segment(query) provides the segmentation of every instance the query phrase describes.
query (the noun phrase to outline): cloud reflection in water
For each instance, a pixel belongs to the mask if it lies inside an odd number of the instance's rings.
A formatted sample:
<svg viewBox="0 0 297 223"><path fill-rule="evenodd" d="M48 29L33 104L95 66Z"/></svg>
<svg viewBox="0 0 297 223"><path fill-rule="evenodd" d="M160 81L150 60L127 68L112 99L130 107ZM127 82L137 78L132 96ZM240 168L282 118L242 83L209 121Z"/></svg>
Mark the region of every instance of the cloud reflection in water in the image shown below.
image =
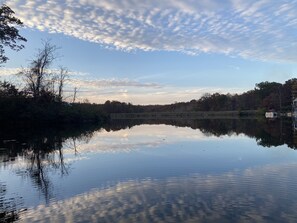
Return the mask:
<svg viewBox="0 0 297 223"><path fill-rule="evenodd" d="M93 137L89 139L87 143L83 140L81 142L77 142L77 148L80 154L89 153L116 153L131 152L137 150L141 148L156 148L166 144L172 144L185 141L185 140L189 141L214 140L220 140L220 138L210 135L203 133L198 129L194 131L190 128L182 128L173 126L163 125L143 125L139 126L135 126L129 129L122 129L117 131L113 131L109 132L105 130L102 130L94 133ZM73 139L69 139L64 149L65 154L69 153L72 154L73 152L73 146L69 146ZM231 137L225 137L226 140Z"/></svg>
<svg viewBox="0 0 297 223"><path fill-rule="evenodd" d="M242 171L237 170L218 175L198 175L168 178L164 180L145 179L122 182L112 187L100 190L94 190L62 201L54 202L48 206L41 205L25 213L21 218L23 222L49 222L145 222L296 222L297 194L295 189L297 185L296 164L286 164L284 165L267 165L263 167L249 168Z"/></svg>

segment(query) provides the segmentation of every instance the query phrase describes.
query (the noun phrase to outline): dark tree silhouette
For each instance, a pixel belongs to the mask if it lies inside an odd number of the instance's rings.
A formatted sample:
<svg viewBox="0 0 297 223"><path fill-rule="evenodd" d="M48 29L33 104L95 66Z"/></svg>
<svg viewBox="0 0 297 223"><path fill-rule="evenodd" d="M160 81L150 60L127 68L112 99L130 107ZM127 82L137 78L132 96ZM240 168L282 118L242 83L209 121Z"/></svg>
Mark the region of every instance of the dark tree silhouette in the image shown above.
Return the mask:
<svg viewBox="0 0 297 223"><path fill-rule="evenodd" d="M1 80L0 82L0 98L3 97L12 97L10 98L15 97L23 95L22 94L22 92L21 92L12 84L6 81L2 82Z"/></svg>
<svg viewBox="0 0 297 223"><path fill-rule="evenodd" d="M18 29L14 26L21 26L24 24L18 18L14 17L14 11L10 9L7 5L3 4L0 8L0 64L5 63L8 59L9 58L4 55L5 51L4 47L8 47L12 49L17 51L23 49L24 45L16 43L20 41L26 42L27 40L23 37L20 35Z"/></svg>
<svg viewBox="0 0 297 223"><path fill-rule="evenodd" d="M57 96L59 101L61 102L63 99L63 90L66 79L67 81L68 76L68 72L67 68L63 67L60 67L60 72L56 77L56 81L58 85L58 89Z"/></svg>
<svg viewBox="0 0 297 223"><path fill-rule="evenodd" d="M49 98L51 100L55 98L56 94L54 87L56 80L57 82L57 76L53 73L52 73L50 69L54 61L57 57L57 51L58 47L50 43L50 41L43 41L43 48L39 49L35 59L32 60L29 68L25 68L19 73L23 78L26 85L26 90L36 99L41 97L45 98ZM66 74L66 70L64 67L61 72L60 76L62 76L62 82L64 82ZM61 77L58 80L59 81L58 86L62 88L61 84ZM57 91L62 92L62 89L60 89Z"/></svg>

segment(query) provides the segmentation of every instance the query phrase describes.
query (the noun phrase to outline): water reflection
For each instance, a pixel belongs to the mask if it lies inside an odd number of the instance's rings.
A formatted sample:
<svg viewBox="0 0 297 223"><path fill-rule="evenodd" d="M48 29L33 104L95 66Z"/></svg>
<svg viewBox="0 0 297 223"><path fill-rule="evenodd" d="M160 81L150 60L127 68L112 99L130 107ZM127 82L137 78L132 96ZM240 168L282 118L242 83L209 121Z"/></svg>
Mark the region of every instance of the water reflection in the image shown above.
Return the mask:
<svg viewBox="0 0 297 223"><path fill-rule="evenodd" d="M117 129L124 128L130 128L134 126L145 124L163 124L181 127L189 127L193 129L197 129L201 131L206 136L214 136L218 137L222 136L226 136L234 134L236 135L243 134L251 138L255 138L259 145L266 147L278 146L286 144L289 148L296 149L297 147L297 132L295 126L297 126L297 120L293 119L222 119L199 119L195 120L191 119L169 119L161 120L157 119L151 120L147 119L143 120L131 119L129 120L113 120L112 125L117 126Z"/></svg>
<svg viewBox="0 0 297 223"><path fill-rule="evenodd" d="M4 199L5 194L7 189L5 184L4 186L4 184L0 182L0 222L13 222L19 219L19 215L24 209L22 211L21 207L23 206L23 201L21 197L11 197L7 199Z"/></svg>
<svg viewBox="0 0 297 223"><path fill-rule="evenodd" d="M165 180L156 180L148 179L140 181L134 180L119 183L113 187L101 190L96 190L67 199L63 201L55 202L48 206L41 205L29 211L22 216L22 221L27 222L41 221L46 222L157 222L296 222L297 195L296 191L297 181L296 169L297 164L271 165L260 168L250 168L243 171L228 172L220 175L199 175L169 178Z"/></svg>
<svg viewBox="0 0 297 223"><path fill-rule="evenodd" d="M296 180L293 170L296 164L279 167L268 166L262 170L248 169L243 172L229 172L222 175L199 175L188 177L180 177L163 180L136 180L134 175L131 181L124 181L110 188L95 191L61 201L55 203L55 183L53 183L53 174L59 174L62 178L71 175L71 162L89 158L85 154L92 153L124 153L133 151L143 148L158 148L164 145L173 145L180 142L206 140L219 140L223 136L239 136L244 135L256 140L259 145L266 147L280 146L285 144L292 149L297 149L297 132L291 119L266 120L246 119L213 120L115 120L105 126L97 126L87 125L83 126L37 127L32 128L24 126L14 127L10 126L0 127L0 222L16 221L22 212L28 208L21 194L7 193L7 179L11 176L3 176L7 171L16 175L25 182L29 181L33 188L39 192L42 198L36 203L44 203L33 210L25 211L28 222L46 215L51 221L54 215L61 221L66 218L80 219L85 220L83 214L91 215L106 222L110 222L122 220L128 222L162 221L166 222L187 221L198 221L224 219L229 222L233 219L250 220L267 220L265 215L275 214L275 219L280 219L280 212L276 211L276 203L284 199L286 204L296 207L292 199L285 200L286 193L295 198L293 193ZM285 211L282 215L288 220L294 216L291 212L291 207L283 206ZM81 211L82 216L77 213L68 214L75 208ZM266 194L267 189L279 194ZM153 167L153 163L145 164L148 168ZM285 186L290 188L287 192L281 188ZM263 207L256 210L256 206ZM263 211L267 208L268 212Z"/></svg>
<svg viewBox="0 0 297 223"><path fill-rule="evenodd" d="M64 161L63 147L65 149L65 142L71 140L74 142L72 146L74 152L76 151L75 140L84 141L92 137L93 132L99 128L92 126L87 126L87 128L81 129L77 126L74 128L29 128L26 126L18 126L18 128L13 128L10 126L5 126L5 128L0 128L0 170L11 169L19 176L24 179L30 178L29 179L37 190L39 190L43 196L46 203L48 203L53 196L52 190L53 188L49 174L54 171L59 171L61 175L67 174L69 166ZM12 197L6 197L6 187L4 183L0 182L0 222L12 222L18 219L19 212L24 211L22 196Z"/></svg>

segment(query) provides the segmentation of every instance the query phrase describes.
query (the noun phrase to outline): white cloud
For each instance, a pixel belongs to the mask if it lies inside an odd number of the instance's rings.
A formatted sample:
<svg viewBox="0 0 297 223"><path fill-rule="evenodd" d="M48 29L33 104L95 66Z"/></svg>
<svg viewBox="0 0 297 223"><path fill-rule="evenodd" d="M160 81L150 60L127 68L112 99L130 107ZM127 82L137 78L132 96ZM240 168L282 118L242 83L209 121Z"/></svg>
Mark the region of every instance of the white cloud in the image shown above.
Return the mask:
<svg viewBox="0 0 297 223"><path fill-rule="evenodd" d="M21 71L21 69L19 68L7 68L1 67L0 70L0 78L10 77L11 76L15 75Z"/></svg>
<svg viewBox="0 0 297 223"><path fill-rule="evenodd" d="M18 73L22 71L22 68L4 67L0 67L0 79L1 77L14 76L18 74ZM83 77L88 75L90 74L82 72L76 71L68 71L68 74L72 77ZM47 70L47 72L52 73L58 73L61 71L57 69L50 69L52 70Z"/></svg>
<svg viewBox="0 0 297 223"><path fill-rule="evenodd" d="M172 103L185 101L189 101L193 99L198 99L206 93L231 93L231 94L244 92L247 89L235 88L221 88L207 87L203 88L197 87L181 87L165 86L160 89L150 88L129 88L131 87L124 88L120 87L118 88L114 88L111 90L107 88L103 89L94 90L93 88L89 88L89 90L79 90L78 95L79 99L83 100L85 98L89 99L92 102L99 103L103 103L107 100L113 101L112 100L136 104L146 105L147 104L168 104Z"/></svg>
<svg viewBox="0 0 297 223"><path fill-rule="evenodd" d="M150 0L137 1L133 0L66 0L56 1L34 0L8 0L7 4L15 10L18 17L22 19L27 27L52 32L63 33L84 40L99 43L105 47L128 51L135 50L151 51L156 50L177 51L191 54L208 53L216 53L240 56L246 58L269 60L290 61L297 62L297 40L295 35L297 20L297 0L288 1L282 0L277 1L259 0L246 1L242 0L202 0L198 1L190 0L170 0L166 1Z"/></svg>
<svg viewBox="0 0 297 223"><path fill-rule="evenodd" d="M71 100L75 88L77 88L77 101L83 101L86 99L93 103L103 103L108 100L113 101L118 101L136 104L167 104L176 102L187 101L194 99L198 99L205 93L241 93L248 89L236 88L216 88L211 86L207 87L179 87L162 85L158 83L146 82L140 81L145 78L138 78L138 80L130 79L111 78L107 79L100 79L92 77L90 74L78 71L69 71L69 78L66 82L65 89L65 98ZM20 76L15 75L20 72L21 68L0 68L0 80L7 80L12 82L21 89L23 86L23 82ZM60 72L59 70L52 69L47 72L54 73Z"/></svg>
<svg viewBox="0 0 297 223"><path fill-rule="evenodd" d="M138 87L143 88L141 87L156 88L161 88L161 86L155 83L142 83L137 81L126 79L119 79L113 78L111 79L89 79L91 80L73 79L68 82L73 86L89 89L89 90L93 89L97 89L109 87Z"/></svg>
<svg viewBox="0 0 297 223"><path fill-rule="evenodd" d="M223 137L219 138L212 135L208 135L202 132L198 128L194 131L190 127L176 128L175 126L163 125L154 125L150 124L150 125L133 126L132 128L113 131L102 130L95 132L91 139L89 139L87 143L83 140L76 142L77 151L82 154L91 153L117 153L132 152L138 150L141 148L158 148L163 145L168 144L172 144L184 141L186 137L186 139L190 141L215 140L221 140ZM73 150L71 146L67 146L72 143L72 138L65 143L65 147L63 150L64 154L73 154ZM230 139L230 137L223 139L226 140Z"/></svg>

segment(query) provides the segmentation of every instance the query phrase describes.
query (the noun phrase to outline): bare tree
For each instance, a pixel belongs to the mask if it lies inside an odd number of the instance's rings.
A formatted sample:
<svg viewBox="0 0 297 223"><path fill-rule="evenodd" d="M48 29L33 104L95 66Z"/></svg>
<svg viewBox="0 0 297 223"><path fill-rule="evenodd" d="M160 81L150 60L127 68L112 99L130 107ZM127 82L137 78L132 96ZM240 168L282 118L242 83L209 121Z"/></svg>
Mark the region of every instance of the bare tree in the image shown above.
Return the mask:
<svg viewBox="0 0 297 223"><path fill-rule="evenodd" d="M74 90L73 100L72 103L75 103L77 92L77 87L75 87Z"/></svg>
<svg viewBox="0 0 297 223"><path fill-rule="evenodd" d="M67 79L69 77L67 68L66 68L62 66L60 68L59 74L57 76L58 90L57 97L58 95L58 100L61 101L62 101L63 97L63 90L65 82Z"/></svg>
<svg viewBox="0 0 297 223"><path fill-rule="evenodd" d="M49 70L54 61L57 57L57 52L58 48L50 43L50 41L43 41L43 48L39 49L35 59L31 61L29 68L23 70L19 73L23 78L26 85L25 87L27 91L32 94L34 98L38 98L44 94L48 94L55 95L54 89L54 85L56 81L56 76ZM65 76L66 71L63 67L62 76ZM62 89L61 92L62 95Z"/></svg>

